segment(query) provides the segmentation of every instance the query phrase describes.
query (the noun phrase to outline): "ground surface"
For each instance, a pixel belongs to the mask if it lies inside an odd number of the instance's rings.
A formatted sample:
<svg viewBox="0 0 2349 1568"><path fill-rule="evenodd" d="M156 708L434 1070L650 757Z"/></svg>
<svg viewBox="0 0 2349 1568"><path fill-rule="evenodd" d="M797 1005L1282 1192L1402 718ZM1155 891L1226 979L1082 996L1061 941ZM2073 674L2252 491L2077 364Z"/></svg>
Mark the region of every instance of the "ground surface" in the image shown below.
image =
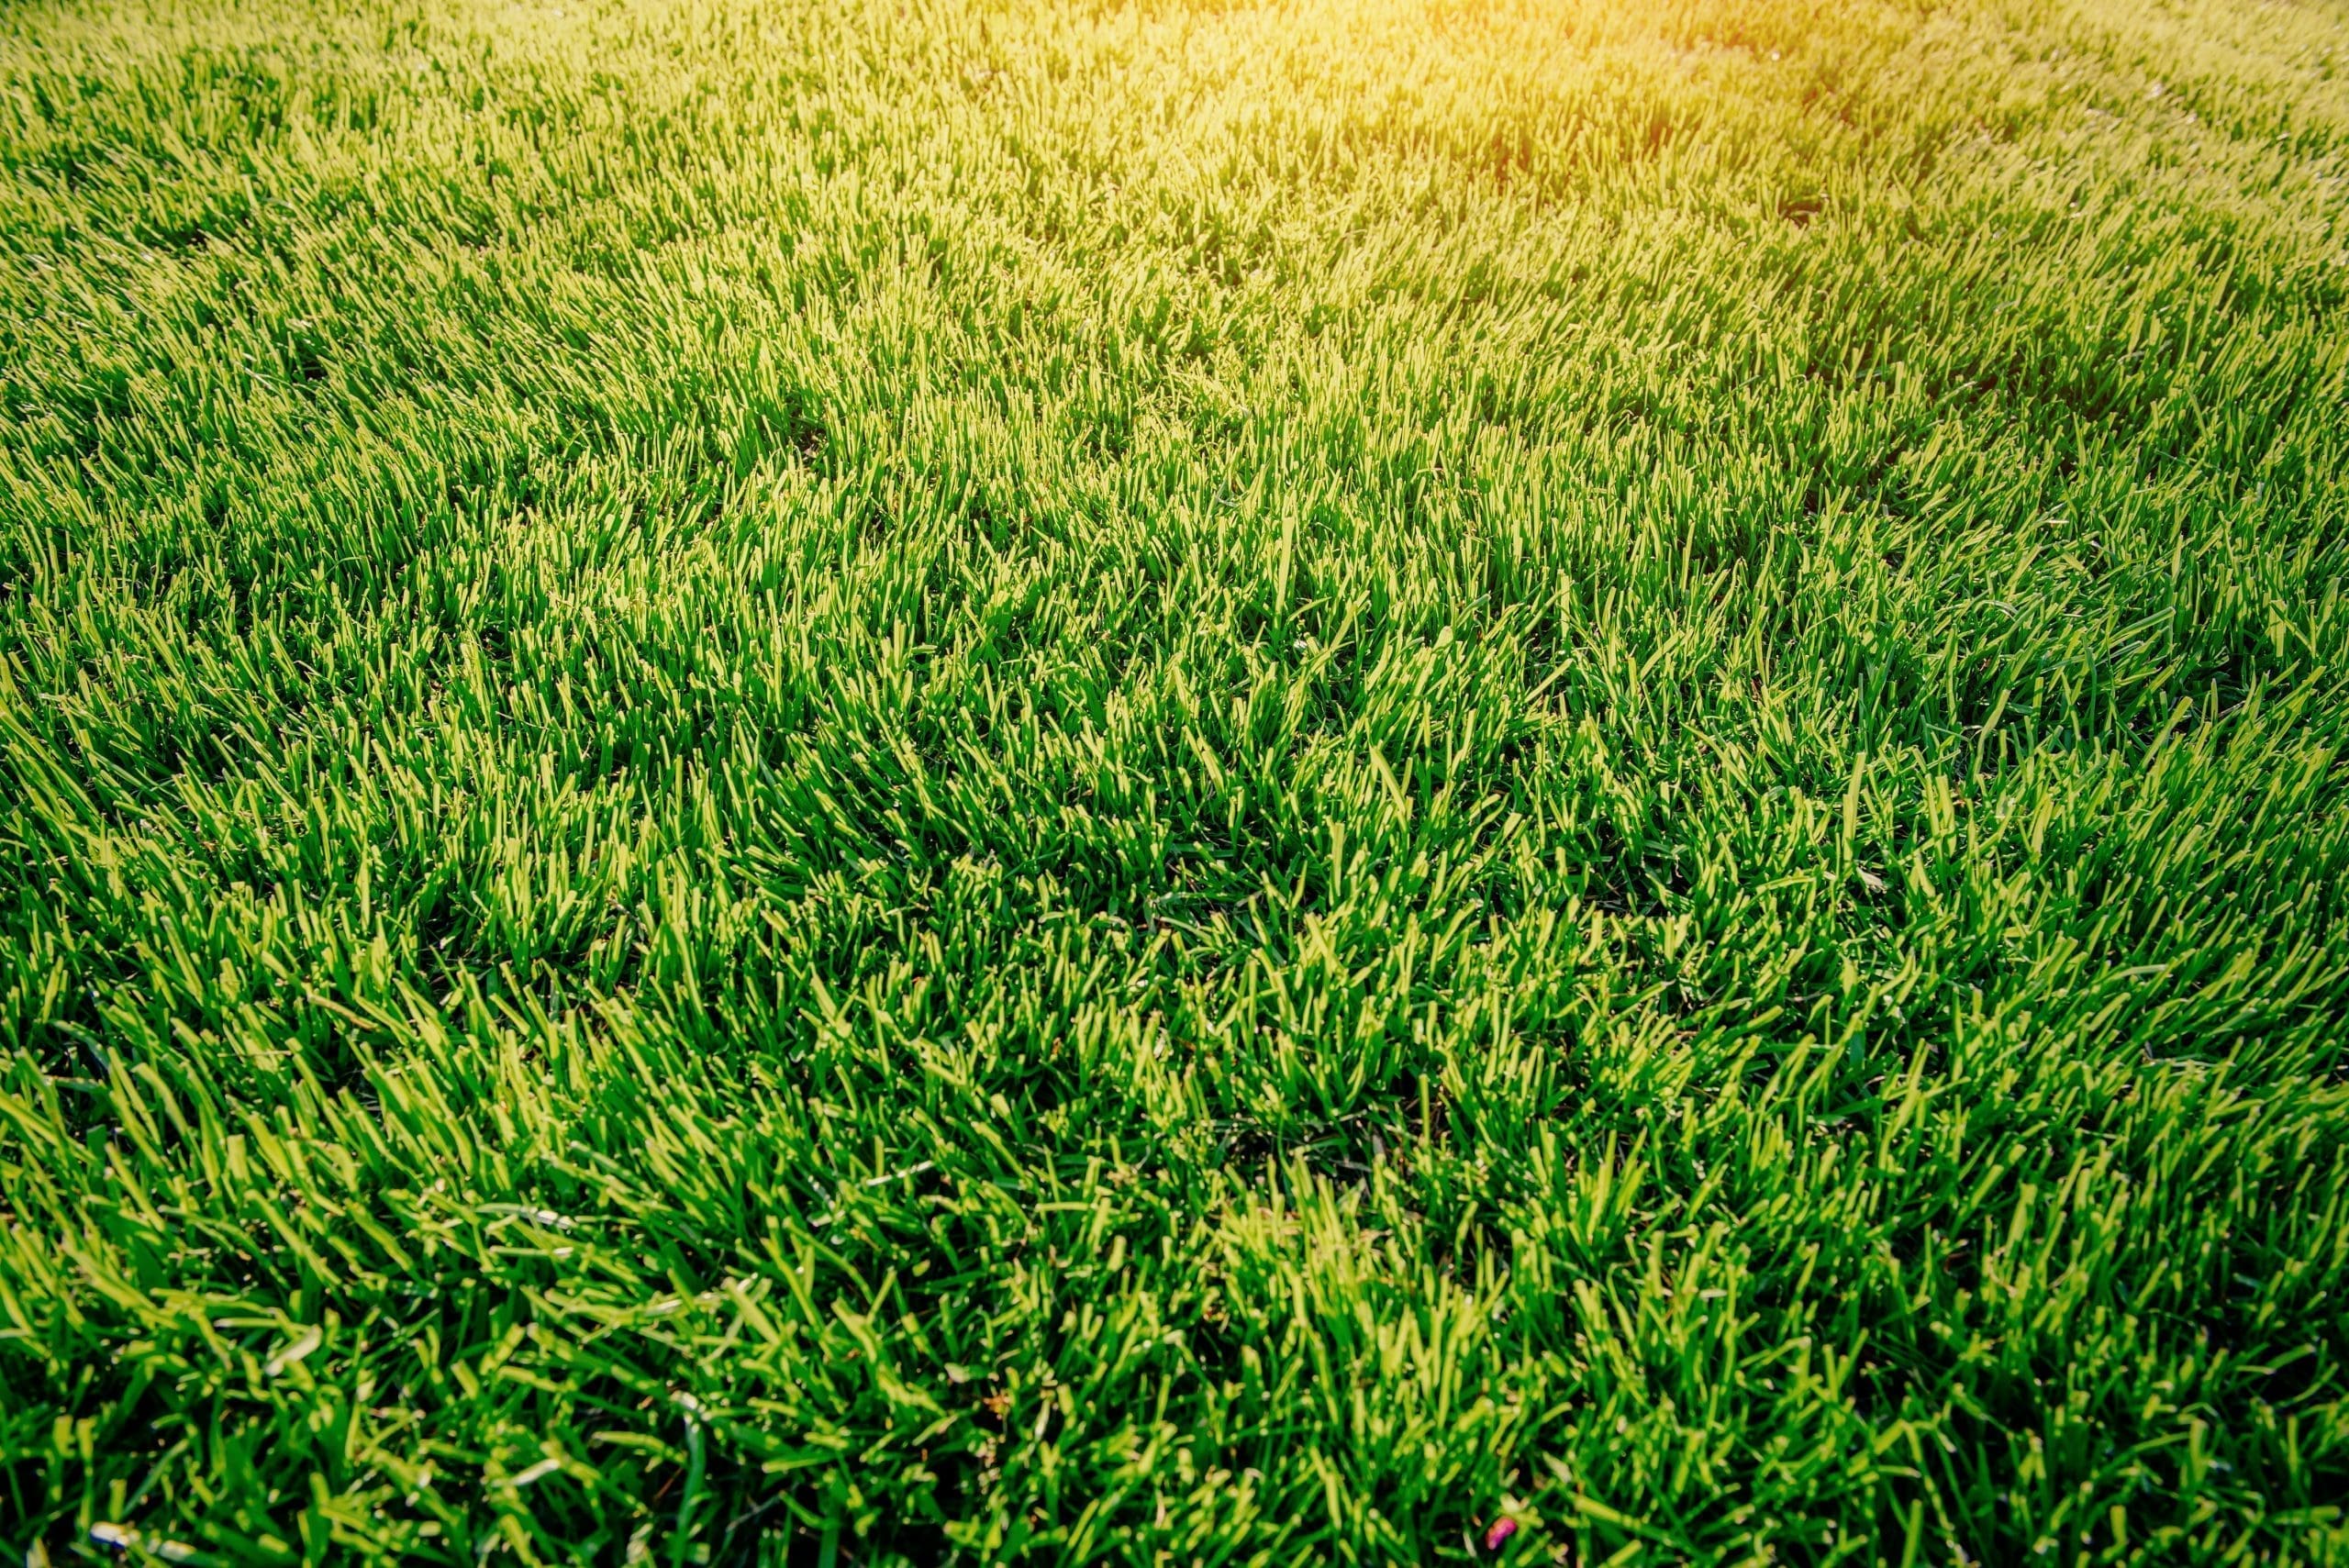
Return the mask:
<svg viewBox="0 0 2349 1568"><path fill-rule="evenodd" d="M1146 4L104 5L0 12L0 1521L8 1549L222 1561L1078 1562L1867 1560L1909 1563L2349 1558L2349 28L2340 6L2200 1Z"/></svg>

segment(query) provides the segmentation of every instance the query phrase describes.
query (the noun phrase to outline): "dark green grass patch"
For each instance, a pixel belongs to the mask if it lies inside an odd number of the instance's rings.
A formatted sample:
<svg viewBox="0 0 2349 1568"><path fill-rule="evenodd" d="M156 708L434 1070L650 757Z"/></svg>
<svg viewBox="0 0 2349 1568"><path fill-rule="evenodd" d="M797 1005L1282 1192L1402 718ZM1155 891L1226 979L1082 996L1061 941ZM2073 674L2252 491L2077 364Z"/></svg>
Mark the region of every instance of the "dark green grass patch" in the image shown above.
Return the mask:
<svg viewBox="0 0 2349 1568"><path fill-rule="evenodd" d="M2349 1556L2349 28L2328 5L1389 4L137 4L0 15L0 1543L36 1561L563 1562L2339 1562Z"/></svg>

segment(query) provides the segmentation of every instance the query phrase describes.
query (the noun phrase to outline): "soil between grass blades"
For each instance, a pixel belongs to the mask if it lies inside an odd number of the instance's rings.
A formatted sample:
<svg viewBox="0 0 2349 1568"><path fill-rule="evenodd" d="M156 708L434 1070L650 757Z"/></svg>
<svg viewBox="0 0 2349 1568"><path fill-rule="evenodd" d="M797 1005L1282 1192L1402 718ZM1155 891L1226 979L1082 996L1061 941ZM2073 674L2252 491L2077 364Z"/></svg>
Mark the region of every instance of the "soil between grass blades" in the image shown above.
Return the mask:
<svg viewBox="0 0 2349 1568"><path fill-rule="evenodd" d="M0 1532L36 1561L411 1562L2339 1562L2349 1558L2349 914L2343 504L2349 494L2349 20L2329 4L1438 3L251 5L90 0L0 17Z"/></svg>

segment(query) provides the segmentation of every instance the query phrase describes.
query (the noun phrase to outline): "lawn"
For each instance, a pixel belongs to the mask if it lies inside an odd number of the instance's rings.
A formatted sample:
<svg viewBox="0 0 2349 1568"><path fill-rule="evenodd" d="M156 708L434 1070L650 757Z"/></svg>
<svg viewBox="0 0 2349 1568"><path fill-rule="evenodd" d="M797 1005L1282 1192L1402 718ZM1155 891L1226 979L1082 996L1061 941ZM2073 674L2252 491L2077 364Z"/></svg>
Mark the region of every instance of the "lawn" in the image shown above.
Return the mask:
<svg viewBox="0 0 2349 1568"><path fill-rule="evenodd" d="M2349 11L2337 0L22 0L0 23L0 1547L40 1563L994 1563L2349 1562Z"/></svg>

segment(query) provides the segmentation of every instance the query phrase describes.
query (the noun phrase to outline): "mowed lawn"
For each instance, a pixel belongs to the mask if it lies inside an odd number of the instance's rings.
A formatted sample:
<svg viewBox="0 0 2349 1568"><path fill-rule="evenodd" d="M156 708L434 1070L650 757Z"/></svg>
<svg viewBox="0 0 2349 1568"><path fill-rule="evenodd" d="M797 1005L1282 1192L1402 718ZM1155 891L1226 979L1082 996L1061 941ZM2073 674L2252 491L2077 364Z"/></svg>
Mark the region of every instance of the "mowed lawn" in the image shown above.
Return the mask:
<svg viewBox="0 0 2349 1568"><path fill-rule="evenodd" d="M2349 1562L2349 12L2336 0L27 0L0 11L0 1538L30 1563L717 1563Z"/></svg>

